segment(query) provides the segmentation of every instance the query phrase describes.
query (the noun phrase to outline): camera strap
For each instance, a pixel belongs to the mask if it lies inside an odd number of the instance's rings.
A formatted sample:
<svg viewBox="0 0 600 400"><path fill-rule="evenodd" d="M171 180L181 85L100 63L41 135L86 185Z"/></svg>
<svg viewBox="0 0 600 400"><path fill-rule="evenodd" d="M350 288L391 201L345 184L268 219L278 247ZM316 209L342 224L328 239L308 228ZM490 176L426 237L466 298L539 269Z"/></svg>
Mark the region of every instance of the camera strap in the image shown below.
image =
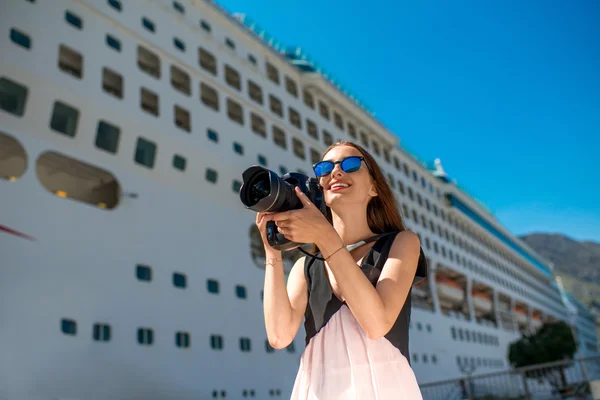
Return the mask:
<svg viewBox="0 0 600 400"><path fill-rule="evenodd" d="M366 244L370 243L379 239L382 237L398 233L396 232L385 232L366 239L358 242L351 245L346 245L346 249L350 252ZM325 258L320 257L309 253L300 247L299 246L299 250L306 255L310 257L321 261L325 261Z"/></svg>

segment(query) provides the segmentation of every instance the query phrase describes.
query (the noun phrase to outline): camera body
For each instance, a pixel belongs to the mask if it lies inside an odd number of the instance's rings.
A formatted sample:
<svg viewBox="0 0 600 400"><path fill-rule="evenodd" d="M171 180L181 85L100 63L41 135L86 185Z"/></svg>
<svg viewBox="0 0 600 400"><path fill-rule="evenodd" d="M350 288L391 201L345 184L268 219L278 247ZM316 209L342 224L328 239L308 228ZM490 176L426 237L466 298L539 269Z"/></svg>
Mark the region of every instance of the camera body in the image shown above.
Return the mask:
<svg viewBox="0 0 600 400"><path fill-rule="evenodd" d="M317 179L295 172L287 173L281 177L272 171L256 165L250 167L243 172L242 177L243 184L240 188L240 199L246 208L258 212L283 212L303 208L303 204L297 196L294 189L296 185L326 217L327 209L323 195L323 191ZM269 245L275 249L283 251L294 249L304 244L290 241L281 234L273 221L268 221L266 228L266 234Z"/></svg>

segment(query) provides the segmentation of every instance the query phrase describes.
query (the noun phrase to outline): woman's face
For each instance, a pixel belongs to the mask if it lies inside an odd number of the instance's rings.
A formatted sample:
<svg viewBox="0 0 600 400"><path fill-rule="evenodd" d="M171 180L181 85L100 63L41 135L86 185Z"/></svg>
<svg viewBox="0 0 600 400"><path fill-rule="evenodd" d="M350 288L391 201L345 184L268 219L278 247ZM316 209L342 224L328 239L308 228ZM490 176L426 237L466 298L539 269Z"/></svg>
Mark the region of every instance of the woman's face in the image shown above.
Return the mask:
<svg viewBox="0 0 600 400"><path fill-rule="evenodd" d="M323 189L325 202L331 208L335 210L336 207L348 204L362 204L367 205L371 198L377 195L375 189L375 184L364 161L362 161L359 169L354 172L344 172L339 163L335 165L333 171L329 174L319 179L319 182ZM341 161L345 158L351 156L362 156L359 150L351 146L340 145L330 150L323 159L325 161ZM342 188L335 184L344 184Z"/></svg>

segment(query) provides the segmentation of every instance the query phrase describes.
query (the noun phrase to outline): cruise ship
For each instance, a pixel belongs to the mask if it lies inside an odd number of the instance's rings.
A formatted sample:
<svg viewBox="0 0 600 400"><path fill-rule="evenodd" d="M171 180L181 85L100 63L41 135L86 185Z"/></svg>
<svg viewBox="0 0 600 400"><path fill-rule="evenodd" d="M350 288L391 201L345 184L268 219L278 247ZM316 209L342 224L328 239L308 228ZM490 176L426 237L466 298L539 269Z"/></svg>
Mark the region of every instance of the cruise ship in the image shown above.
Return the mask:
<svg viewBox="0 0 600 400"><path fill-rule="evenodd" d="M413 288L410 336L411 363L420 384L509 369L507 345L546 321L571 319L552 266L505 228L484 205L457 184L438 158L429 164L410 153L359 98L343 86L301 48L287 48L245 15L231 13L215 2L202 0L12 0L2 3L0 55L0 399L284 399L290 396L304 345L304 328L286 349L276 350L269 346L265 332L262 305L264 254L254 214L240 202L241 173L251 165L261 165L280 174L294 171L309 175L324 149L338 139L353 140L365 147L385 171L408 229L418 233L430 267L428 279ZM591 352L597 351L595 333L586 316L581 340ZM299 252L285 252L288 270Z"/></svg>

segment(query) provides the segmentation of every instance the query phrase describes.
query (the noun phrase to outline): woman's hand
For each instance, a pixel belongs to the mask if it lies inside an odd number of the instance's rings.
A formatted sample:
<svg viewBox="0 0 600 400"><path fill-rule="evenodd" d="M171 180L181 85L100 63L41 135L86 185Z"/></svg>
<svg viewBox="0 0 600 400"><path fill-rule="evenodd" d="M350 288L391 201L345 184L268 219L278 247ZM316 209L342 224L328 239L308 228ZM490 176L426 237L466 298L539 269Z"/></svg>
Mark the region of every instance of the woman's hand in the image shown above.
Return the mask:
<svg viewBox="0 0 600 400"><path fill-rule="evenodd" d="M267 257L271 257L280 258L281 251L275 249L269 245L266 233L266 225L268 221L273 220L275 213L269 212L258 212L256 218L256 224L259 230L263 243L265 251Z"/></svg>
<svg viewBox="0 0 600 400"><path fill-rule="evenodd" d="M323 214L296 185L295 190L296 194L303 204L303 208L274 214L271 218L275 222L279 232L285 236L289 240L299 243L315 243L332 234L338 234Z"/></svg>

